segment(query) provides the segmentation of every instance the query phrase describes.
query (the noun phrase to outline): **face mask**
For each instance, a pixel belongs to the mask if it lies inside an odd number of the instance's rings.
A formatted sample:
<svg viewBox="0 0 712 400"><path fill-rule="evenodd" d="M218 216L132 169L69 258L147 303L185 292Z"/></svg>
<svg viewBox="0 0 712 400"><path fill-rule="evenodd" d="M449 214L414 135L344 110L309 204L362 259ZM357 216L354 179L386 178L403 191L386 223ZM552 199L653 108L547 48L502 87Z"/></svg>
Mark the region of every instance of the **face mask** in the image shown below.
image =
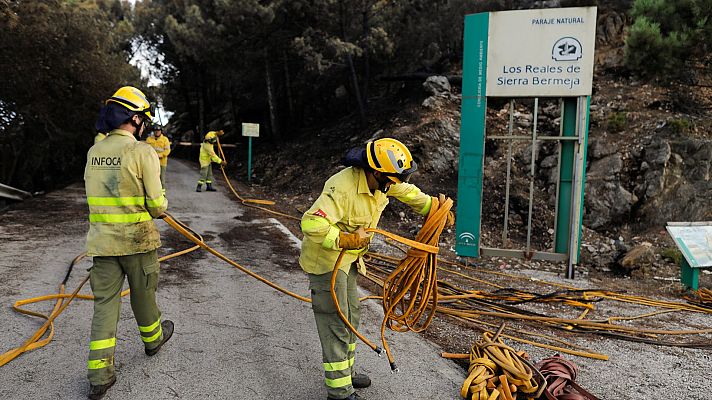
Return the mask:
<svg viewBox="0 0 712 400"><path fill-rule="evenodd" d="M386 177L380 178L382 179L376 178L379 186L378 188L381 192L386 193L391 184L393 184L393 181Z"/></svg>

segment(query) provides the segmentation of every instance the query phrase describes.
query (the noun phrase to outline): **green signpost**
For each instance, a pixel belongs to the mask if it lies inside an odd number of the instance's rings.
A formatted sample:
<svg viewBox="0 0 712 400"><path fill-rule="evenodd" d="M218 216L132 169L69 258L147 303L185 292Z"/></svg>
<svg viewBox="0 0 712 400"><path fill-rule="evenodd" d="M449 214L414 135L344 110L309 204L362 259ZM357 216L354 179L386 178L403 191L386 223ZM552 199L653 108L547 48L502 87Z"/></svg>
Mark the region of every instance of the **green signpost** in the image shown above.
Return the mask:
<svg viewBox="0 0 712 400"><path fill-rule="evenodd" d="M248 137L248 167L247 171L248 183L250 183L252 174L251 170L252 164L252 137L259 137L259 124L253 123L242 123L242 136Z"/></svg>
<svg viewBox="0 0 712 400"><path fill-rule="evenodd" d="M465 16L463 72L462 111L458 184L457 255L476 258L482 255L512 256L568 262L567 276L573 278L573 264L578 263L583 207L583 195L590 95L592 86L596 15L596 7L508 11L474 14ZM523 140L556 140L560 145L556 220L554 226L554 252L534 251L530 246L535 151L532 152L529 218L526 249L496 249L483 246L481 242L481 220L484 168L485 138L508 141ZM516 98L534 98L533 128L530 136L513 135L510 118L510 136L488 135L486 127L487 97ZM558 136L537 136L538 101L539 97L562 98L561 131ZM507 195L509 191L510 159L508 161ZM507 220L505 221L503 239L506 245ZM508 210L509 195L504 206ZM513 102L509 112L514 113Z"/></svg>

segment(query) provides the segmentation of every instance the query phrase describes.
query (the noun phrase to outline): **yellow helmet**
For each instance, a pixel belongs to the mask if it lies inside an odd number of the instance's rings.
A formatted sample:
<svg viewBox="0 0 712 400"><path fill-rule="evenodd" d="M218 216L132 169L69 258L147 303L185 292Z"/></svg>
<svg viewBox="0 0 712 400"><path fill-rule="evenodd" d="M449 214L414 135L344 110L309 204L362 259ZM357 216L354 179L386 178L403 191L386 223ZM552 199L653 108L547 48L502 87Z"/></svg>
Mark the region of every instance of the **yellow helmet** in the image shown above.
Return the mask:
<svg viewBox="0 0 712 400"><path fill-rule="evenodd" d="M210 131L205 135L204 140L205 141L207 141L213 143L216 141L217 141L217 136L215 131Z"/></svg>
<svg viewBox="0 0 712 400"><path fill-rule="evenodd" d="M135 87L129 86L124 86L117 90L110 98L106 100L106 105L110 102L114 102L138 114L141 114L147 117L149 121L153 118L152 114L153 110L152 106L148 101L144 93Z"/></svg>
<svg viewBox="0 0 712 400"><path fill-rule="evenodd" d="M398 140L390 138L385 138L366 143L366 154L368 163L371 168L384 174L395 183L407 182L411 174L417 170L417 163L414 161L410 152L406 146Z"/></svg>

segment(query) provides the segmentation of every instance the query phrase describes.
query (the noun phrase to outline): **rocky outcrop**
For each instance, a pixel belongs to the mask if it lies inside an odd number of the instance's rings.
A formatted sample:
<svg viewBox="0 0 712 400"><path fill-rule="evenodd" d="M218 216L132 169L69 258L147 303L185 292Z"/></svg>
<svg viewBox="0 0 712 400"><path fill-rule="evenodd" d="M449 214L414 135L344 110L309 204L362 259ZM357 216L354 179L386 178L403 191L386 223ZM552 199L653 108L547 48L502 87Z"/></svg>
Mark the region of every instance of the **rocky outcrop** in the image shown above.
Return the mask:
<svg viewBox="0 0 712 400"><path fill-rule="evenodd" d="M601 139L592 141L589 146L589 154L591 161L586 176L584 224L593 230L607 227L624 219L629 219L633 207L638 201L638 197L624 188L621 179L621 173L623 169L623 157L612 143Z"/></svg>
<svg viewBox="0 0 712 400"><path fill-rule="evenodd" d="M429 76L423 84L423 87L431 96L427 98L423 101L422 106L431 109L441 108L451 101L458 98L451 92L452 88L446 76Z"/></svg>
<svg viewBox="0 0 712 400"><path fill-rule="evenodd" d="M645 147L640 157L640 174L637 179L639 183L635 189L635 194L642 200L637 215L637 221L642 227L663 225L670 221L700 221L712 218L712 181L710 177L712 169L712 141L699 139L681 138L674 139L652 138Z"/></svg>

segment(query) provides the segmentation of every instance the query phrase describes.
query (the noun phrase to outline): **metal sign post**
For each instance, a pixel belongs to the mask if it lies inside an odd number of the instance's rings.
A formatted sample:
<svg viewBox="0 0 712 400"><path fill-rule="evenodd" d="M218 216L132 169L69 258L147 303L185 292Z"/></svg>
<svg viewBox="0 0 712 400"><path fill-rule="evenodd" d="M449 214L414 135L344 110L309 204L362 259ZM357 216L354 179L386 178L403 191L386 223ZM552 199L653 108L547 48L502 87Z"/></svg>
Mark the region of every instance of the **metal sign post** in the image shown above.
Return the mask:
<svg viewBox="0 0 712 400"><path fill-rule="evenodd" d="M259 137L259 124L253 123L242 123L242 136L248 137L248 168L247 172L248 178L248 183L250 183L252 174L251 170L252 158L252 137Z"/></svg>
<svg viewBox="0 0 712 400"><path fill-rule="evenodd" d="M592 86L596 20L596 7L569 8L511 11L474 14L465 17L462 107L458 187L457 254L466 257L478 257L482 255L505 256L568 262L566 276L573 279L573 264L578 263L581 236L589 105ZM485 138L507 141L507 176L505 200L505 217L502 238L503 246L507 246L512 148L513 141L531 141L531 163L528 173L530 182L526 249L490 248L481 245L481 219L484 170ZM556 141L559 151L554 252L533 250L531 242L532 229L534 182L536 171L536 144L540 141ZM487 97L521 98L534 98L533 120L530 135L513 134L514 100L510 100L508 135L486 135ZM561 130L558 136L537 132L540 97L561 97Z"/></svg>

